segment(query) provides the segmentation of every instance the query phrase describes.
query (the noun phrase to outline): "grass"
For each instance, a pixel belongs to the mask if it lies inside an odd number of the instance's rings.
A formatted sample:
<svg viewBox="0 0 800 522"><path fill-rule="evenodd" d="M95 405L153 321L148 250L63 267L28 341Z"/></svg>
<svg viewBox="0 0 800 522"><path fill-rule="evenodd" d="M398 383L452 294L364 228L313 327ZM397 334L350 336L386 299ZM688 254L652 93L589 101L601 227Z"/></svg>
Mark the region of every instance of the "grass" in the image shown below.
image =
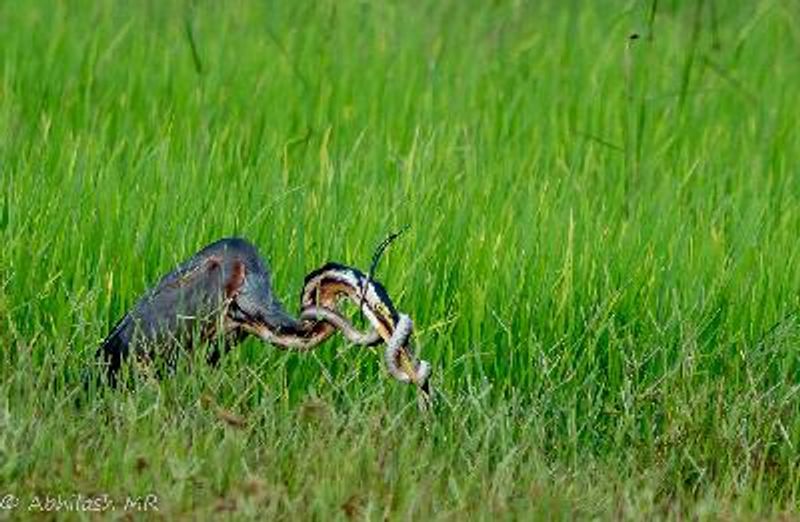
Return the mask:
<svg viewBox="0 0 800 522"><path fill-rule="evenodd" d="M222 513L235 518L306 519L727 519L800 518L800 246L800 181L795 164L800 151L796 108L800 107L797 2L468 2L344 2L2 2L0 11L0 494L14 494L22 504L4 515L26 517L31 499L62 495L158 495L158 517L191 519ZM432 417L420 417L413 391L388 380L378 355L332 341L310 355L287 354L249 340L216 370L189 361L175 377L128 392L101 394L76 407L76 379L113 323L148 285L202 245L223 236L242 235L257 243L273 268L276 290L294 311L304 274L332 259L366 269L374 246L389 232L410 225L408 232L390 248L378 274L399 307L415 319L422 356L432 362L439 403Z"/></svg>

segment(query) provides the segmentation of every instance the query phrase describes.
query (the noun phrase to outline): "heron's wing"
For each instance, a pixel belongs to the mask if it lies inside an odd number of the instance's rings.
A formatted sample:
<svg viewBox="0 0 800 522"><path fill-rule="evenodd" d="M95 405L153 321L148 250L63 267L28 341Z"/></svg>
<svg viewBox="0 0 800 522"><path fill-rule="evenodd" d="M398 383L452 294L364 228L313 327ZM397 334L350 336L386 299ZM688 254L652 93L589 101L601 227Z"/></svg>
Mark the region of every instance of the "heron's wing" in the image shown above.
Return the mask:
<svg viewBox="0 0 800 522"><path fill-rule="evenodd" d="M112 376L119 368L131 349L131 345L141 340L147 343L158 343L164 341L183 340L185 334L222 311L226 301L242 284L244 275L243 264L236 259L226 267L223 256L200 253L187 261L161 279L159 283L138 300L134 306L115 326L99 348L97 354L104 359Z"/></svg>
<svg viewBox="0 0 800 522"><path fill-rule="evenodd" d="M227 270L222 257L211 255L198 259L194 258L166 276L150 291L138 301L129 314L134 325L148 340L155 340L166 335L176 335L181 331L209 318L216 312L220 311L226 299L226 282L231 279L230 269Z"/></svg>

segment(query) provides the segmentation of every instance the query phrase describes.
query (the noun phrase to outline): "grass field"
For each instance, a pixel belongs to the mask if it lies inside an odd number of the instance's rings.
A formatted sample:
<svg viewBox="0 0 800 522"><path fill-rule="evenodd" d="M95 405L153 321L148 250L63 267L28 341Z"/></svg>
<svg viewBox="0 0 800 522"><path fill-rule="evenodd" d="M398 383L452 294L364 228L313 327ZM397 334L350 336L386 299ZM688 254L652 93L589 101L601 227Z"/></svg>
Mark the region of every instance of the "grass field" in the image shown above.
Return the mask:
<svg viewBox="0 0 800 522"><path fill-rule="evenodd" d="M9 494L19 503L0 518L31 515L49 499L109 494L121 518L127 496L158 495L156 517L195 519L223 513L234 518L451 520L559 518L800 519L800 130L800 22L798 1L706 2L335 1L316 2L1 2L0 16L0 508ZM81 374L108 330L148 285L203 245L222 236L245 235L270 259L277 293L294 312L304 275L331 259L367 269L373 249L391 230L411 226L389 250L377 273L400 309L414 317L421 355L433 363L438 402L431 416L419 415L414 390L388 379L378 352L349 347L340 338L307 355L289 354L249 340L214 369L188 361L173 378L78 401Z"/></svg>

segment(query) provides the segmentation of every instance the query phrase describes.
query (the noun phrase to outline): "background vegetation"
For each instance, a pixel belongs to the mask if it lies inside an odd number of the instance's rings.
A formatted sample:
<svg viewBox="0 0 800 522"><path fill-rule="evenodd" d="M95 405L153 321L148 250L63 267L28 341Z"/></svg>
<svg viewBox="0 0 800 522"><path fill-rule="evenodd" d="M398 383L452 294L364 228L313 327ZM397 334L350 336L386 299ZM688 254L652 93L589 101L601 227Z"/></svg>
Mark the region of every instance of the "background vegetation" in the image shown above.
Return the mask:
<svg viewBox="0 0 800 522"><path fill-rule="evenodd" d="M158 495L160 516L194 518L221 512L240 518L486 519L491 518L790 518L800 516L800 357L800 197L798 111L800 104L800 5L797 1L577 2L468 1L378 2L347 0L312 2L0 2L0 490L27 502L35 495ZM413 391L387 379L379 357L336 340L310 355L289 354L249 341L225 359L220 371L189 363L173 378L129 392L92 395L79 404L79 376L110 327L149 284L203 245L222 236L243 235L257 243L272 265L277 293L294 310L304 274L330 260L366 267L377 242L405 224L411 228L389 251L378 273L398 305L416 320L421 353L434 364L438 404L433 416L420 417Z"/></svg>

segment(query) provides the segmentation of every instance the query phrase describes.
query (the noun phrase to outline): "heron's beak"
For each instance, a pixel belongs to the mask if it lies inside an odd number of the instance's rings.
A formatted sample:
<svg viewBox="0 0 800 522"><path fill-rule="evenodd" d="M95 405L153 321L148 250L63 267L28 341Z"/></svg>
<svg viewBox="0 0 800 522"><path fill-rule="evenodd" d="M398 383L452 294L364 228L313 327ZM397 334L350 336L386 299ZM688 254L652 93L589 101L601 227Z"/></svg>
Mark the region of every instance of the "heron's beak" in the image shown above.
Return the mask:
<svg viewBox="0 0 800 522"><path fill-rule="evenodd" d="M253 335L259 338L263 341L268 343L272 343L274 341L275 337L273 333L269 328L262 324L258 323L244 323L242 326L244 330Z"/></svg>

